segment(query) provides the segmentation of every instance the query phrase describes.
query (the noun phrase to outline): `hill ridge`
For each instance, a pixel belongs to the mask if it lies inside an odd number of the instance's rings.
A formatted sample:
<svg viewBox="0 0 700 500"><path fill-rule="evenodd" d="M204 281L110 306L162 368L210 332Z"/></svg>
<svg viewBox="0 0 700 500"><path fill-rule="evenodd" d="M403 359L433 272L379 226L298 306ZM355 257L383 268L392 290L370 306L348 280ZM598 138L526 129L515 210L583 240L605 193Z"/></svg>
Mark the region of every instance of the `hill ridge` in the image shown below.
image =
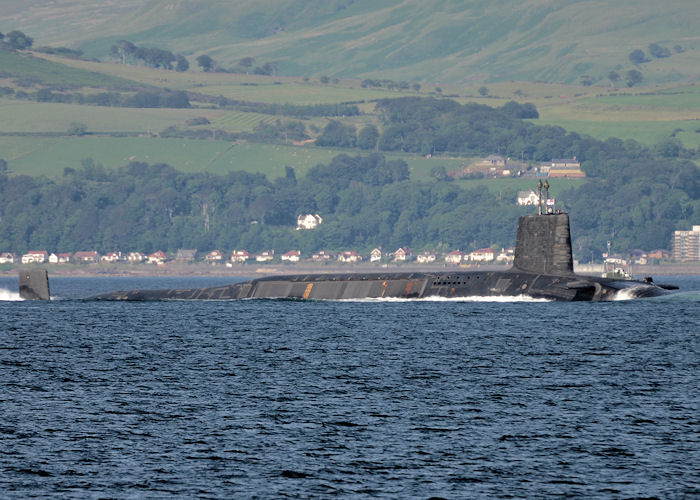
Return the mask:
<svg viewBox="0 0 700 500"><path fill-rule="evenodd" d="M35 1L7 0L11 15L0 20L0 31L18 28L41 34L40 44L61 44L82 49L90 57L105 58L116 39L127 39L139 45L163 47L194 58L206 52L224 67L233 67L243 56L276 62L280 75L382 78L423 82L462 83L466 81L493 82L514 80L577 83L584 77L593 82L605 82L610 71L640 70L647 82L660 83L696 80L700 71L700 37L695 28L698 10L695 0L680 0L662 5L650 0L620 0L612 4L595 0L572 1L536 0L490 2L451 0L390 0L379 5L368 0L267 0L228 2L221 0L150 0L145 2L104 0L99 7L80 9L78 0L65 0L54 8ZM671 57L651 58L648 47L654 42L670 50ZM638 48L649 56L649 63L635 64L628 59L629 53ZM93 29L72 29L88 19Z"/></svg>

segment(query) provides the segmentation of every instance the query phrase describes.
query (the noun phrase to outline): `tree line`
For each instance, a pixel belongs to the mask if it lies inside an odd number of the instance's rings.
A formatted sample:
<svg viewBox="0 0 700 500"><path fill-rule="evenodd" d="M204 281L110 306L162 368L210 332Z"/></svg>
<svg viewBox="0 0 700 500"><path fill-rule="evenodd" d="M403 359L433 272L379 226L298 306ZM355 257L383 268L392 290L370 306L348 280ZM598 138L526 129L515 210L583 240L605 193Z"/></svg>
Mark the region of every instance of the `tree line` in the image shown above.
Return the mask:
<svg viewBox="0 0 700 500"><path fill-rule="evenodd" d="M153 108L190 108L189 94L184 91L177 91L162 89L155 89L149 90L141 89L130 92L109 92L87 93L62 91L58 92L46 87L30 92L14 89L10 87L0 87L0 96L12 97L16 99L29 100L39 102L48 102L90 105L112 107Z"/></svg>
<svg viewBox="0 0 700 500"><path fill-rule="evenodd" d="M148 67L159 68L181 72L187 71L191 68L188 60L183 54L175 54L168 50L155 47L141 47L127 40L119 40L110 47L109 55L122 64L136 64L140 63ZM273 75L277 69L277 64L273 62L266 62L256 66L254 57L242 57L234 67L227 69L223 67L207 54L201 54L195 60L201 71L208 72L241 73L263 75Z"/></svg>
<svg viewBox="0 0 700 500"><path fill-rule="evenodd" d="M182 91L175 91L167 89L126 88L122 91L115 91L92 93L73 92L63 89L59 91L46 87L33 91L16 90L10 87L1 86L0 96L33 101L82 104L111 107L174 108L189 108L191 100L214 105L221 108L265 114L286 116L299 118L320 117L335 117L356 116L360 114L358 106L350 103L335 103L302 105L255 102L229 99L223 96L214 96Z"/></svg>
<svg viewBox="0 0 700 500"><path fill-rule="evenodd" d="M336 120L328 123L316 141L319 146L354 148L383 151L395 151L428 155L445 153L478 156L496 154L529 162L549 161L553 158L578 158L588 176L599 176L604 172L611 175L608 159L625 158L635 159L649 156L692 159L700 156L700 150L686 149L676 137L667 137L650 149L632 140L624 141L614 138L604 141L566 130L559 126L539 125L524 119L534 120L540 115L532 103L509 102L497 108L474 103L461 104L453 100L428 97L403 97L377 101L376 112L382 123L381 131L373 124L358 130L354 127Z"/></svg>
<svg viewBox="0 0 700 500"><path fill-rule="evenodd" d="M387 160L380 152L362 155L339 155L327 164L318 164L300 179L290 166L282 177L270 180L265 175L236 171L223 175L180 172L168 165L133 162L111 171L88 159L79 167L65 169L63 177L52 179L0 173L0 250L22 253L34 248L65 252L82 250L154 252L190 248L202 250L243 248L249 251L301 249L306 255L322 249L334 251L351 250L367 252L378 245L389 251L402 246L443 251L514 245L517 218L532 209L517 206L515 188L492 192L485 186L467 182L411 181L406 163L400 160ZM599 257L611 239L615 250L669 248L672 231L700 222L700 178L697 166L689 160L652 157L612 157L605 160L597 178L559 195L558 207L571 210L575 255L584 261ZM320 213L325 221L314 231L295 231L298 214Z"/></svg>
<svg viewBox="0 0 700 500"><path fill-rule="evenodd" d="M26 50L31 48L34 42L33 38L18 30L13 30L6 34L0 33L0 48L5 47L15 50Z"/></svg>
<svg viewBox="0 0 700 500"><path fill-rule="evenodd" d="M186 57L181 54L175 54L168 50L154 47L140 47L127 40L119 40L110 47L110 55L123 64L132 64L140 62L149 67L156 68L160 68L180 72L184 72L188 70L190 66Z"/></svg>

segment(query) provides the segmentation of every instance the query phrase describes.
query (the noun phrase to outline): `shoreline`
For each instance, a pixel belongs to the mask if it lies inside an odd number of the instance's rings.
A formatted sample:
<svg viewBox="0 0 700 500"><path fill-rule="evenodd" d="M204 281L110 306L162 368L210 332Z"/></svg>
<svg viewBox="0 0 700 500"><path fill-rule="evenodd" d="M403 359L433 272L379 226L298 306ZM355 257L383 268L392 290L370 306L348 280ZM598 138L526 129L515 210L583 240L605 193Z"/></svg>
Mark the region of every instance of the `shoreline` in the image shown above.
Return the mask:
<svg viewBox="0 0 700 500"><path fill-rule="evenodd" d="M50 276L71 277L246 277L253 278L274 275L309 274L372 273L409 272L484 271L502 271L511 267L503 265L478 265L462 266L442 264L393 263L381 264L370 263L350 264L329 263L325 264L252 264L234 264L230 267L222 264L174 263L162 265L138 264L53 264L42 266L16 266L0 270L0 276L12 276L17 274L20 270L39 267L47 269ZM674 263L654 265L633 265L629 273L635 277L660 275L667 276L700 276L700 261L691 263ZM590 265L583 265L574 271L578 274L599 276L600 272L593 270Z"/></svg>

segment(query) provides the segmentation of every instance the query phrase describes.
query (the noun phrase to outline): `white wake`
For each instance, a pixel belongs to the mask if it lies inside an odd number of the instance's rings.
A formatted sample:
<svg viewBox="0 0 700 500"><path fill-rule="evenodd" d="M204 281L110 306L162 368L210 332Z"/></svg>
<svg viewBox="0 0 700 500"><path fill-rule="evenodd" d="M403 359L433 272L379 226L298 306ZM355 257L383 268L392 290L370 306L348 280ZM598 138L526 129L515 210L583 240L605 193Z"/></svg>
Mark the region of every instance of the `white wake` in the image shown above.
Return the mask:
<svg viewBox="0 0 700 500"><path fill-rule="evenodd" d="M647 285L641 285L637 286L633 286L619 290L614 294L613 299L615 301L620 301L633 300L643 298L648 298L648 295L643 292L649 288Z"/></svg>
<svg viewBox="0 0 700 500"><path fill-rule="evenodd" d="M539 298L535 298L525 295L519 295L517 296L481 296L451 297L431 296L420 298L402 298L398 297L372 298L362 298L340 299L341 301L350 302L415 302L419 301L424 302L498 302L502 303L525 302L550 302L550 299Z"/></svg>
<svg viewBox="0 0 700 500"><path fill-rule="evenodd" d="M0 289L0 301L19 301L23 300L20 296L18 292L13 292L9 290L4 289Z"/></svg>

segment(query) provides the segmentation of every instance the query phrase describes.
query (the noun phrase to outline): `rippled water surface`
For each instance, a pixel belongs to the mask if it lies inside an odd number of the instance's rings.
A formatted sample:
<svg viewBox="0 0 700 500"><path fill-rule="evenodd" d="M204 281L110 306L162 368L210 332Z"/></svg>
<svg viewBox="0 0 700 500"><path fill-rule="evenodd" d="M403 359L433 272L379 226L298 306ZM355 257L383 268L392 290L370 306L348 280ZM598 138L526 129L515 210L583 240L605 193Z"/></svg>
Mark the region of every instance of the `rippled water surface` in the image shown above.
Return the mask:
<svg viewBox="0 0 700 500"><path fill-rule="evenodd" d="M51 303L15 301L16 278L0 278L0 489L3 497L166 497L322 497L445 498L574 496L597 497L700 497L700 346L700 278L666 278L683 286L680 294L653 299L598 303L443 301L392 301L306 302L285 300L125 303L88 302L78 298L115 289L213 285L230 281L212 279L54 278Z"/></svg>

